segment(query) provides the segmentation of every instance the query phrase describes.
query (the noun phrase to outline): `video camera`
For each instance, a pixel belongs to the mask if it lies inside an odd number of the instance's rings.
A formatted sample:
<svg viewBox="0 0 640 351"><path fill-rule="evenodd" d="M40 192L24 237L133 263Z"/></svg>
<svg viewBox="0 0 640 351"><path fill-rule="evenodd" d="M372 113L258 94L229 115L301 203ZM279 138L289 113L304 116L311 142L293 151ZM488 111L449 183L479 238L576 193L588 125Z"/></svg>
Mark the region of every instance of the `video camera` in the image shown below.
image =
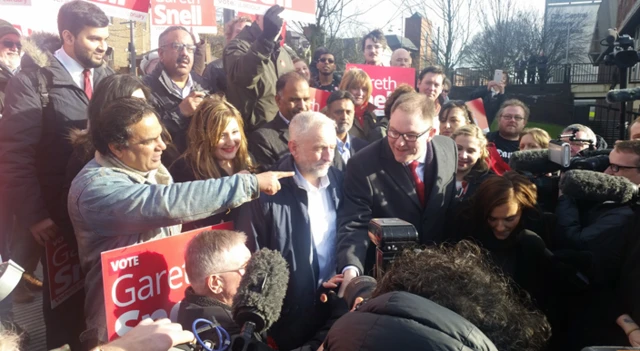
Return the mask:
<svg viewBox="0 0 640 351"><path fill-rule="evenodd" d="M386 269L393 261L396 255L409 248L416 246L419 241L418 233L412 224L403 220L396 218L385 218L381 219L373 219L369 222L368 229L368 234L370 239L376 246L376 260L374 274L375 278L379 279L383 276Z"/></svg>

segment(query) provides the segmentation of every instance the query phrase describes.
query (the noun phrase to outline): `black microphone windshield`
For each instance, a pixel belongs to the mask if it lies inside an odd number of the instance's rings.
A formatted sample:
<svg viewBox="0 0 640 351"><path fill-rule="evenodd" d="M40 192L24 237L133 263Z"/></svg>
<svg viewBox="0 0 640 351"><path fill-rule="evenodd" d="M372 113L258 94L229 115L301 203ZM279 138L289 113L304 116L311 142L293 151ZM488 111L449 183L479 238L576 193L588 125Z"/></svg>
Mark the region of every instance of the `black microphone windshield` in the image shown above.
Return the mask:
<svg viewBox="0 0 640 351"><path fill-rule="evenodd" d="M617 102L632 101L640 99L640 88L631 88L627 89L619 89L611 90L607 93L606 97L606 101L611 104L612 103Z"/></svg>
<svg viewBox="0 0 640 351"><path fill-rule="evenodd" d="M598 202L612 201L620 203L626 203L633 200L638 195L638 186L622 176L615 176L597 172L585 170L572 170L565 173L560 182L560 188L563 193L576 199L580 199Z"/></svg>
<svg viewBox="0 0 640 351"><path fill-rule="evenodd" d="M286 262L279 252L264 248L255 254L249 261L237 292L233 299L232 314L234 321L241 326L248 322L253 322L256 326L255 332L260 332L268 329L279 319L289 280L289 272Z"/></svg>
<svg viewBox="0 0 640 351"><path fill-rule="evenodd" d="M545 174L555 172L561 169L561 166L549 160L549 149L539 149L537 150L526 150L514 152L510 158L510 166L513 170L529 172L535 174Z"/></svg>

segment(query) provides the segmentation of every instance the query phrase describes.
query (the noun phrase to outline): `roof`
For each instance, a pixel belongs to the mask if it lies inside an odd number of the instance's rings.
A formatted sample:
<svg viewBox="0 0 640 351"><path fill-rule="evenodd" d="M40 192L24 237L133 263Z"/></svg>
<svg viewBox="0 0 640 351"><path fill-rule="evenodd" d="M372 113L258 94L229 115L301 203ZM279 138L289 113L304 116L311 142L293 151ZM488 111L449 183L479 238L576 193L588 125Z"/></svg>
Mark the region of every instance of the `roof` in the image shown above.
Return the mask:
<svg viewBox="0 0 640 351"><path fill-rule="evenodd" d="M397 35L385 35L386 40L389 47L393 50L395 50L399 48L403 48L409 51L417 52L419 50L410 39Z"/></svg>

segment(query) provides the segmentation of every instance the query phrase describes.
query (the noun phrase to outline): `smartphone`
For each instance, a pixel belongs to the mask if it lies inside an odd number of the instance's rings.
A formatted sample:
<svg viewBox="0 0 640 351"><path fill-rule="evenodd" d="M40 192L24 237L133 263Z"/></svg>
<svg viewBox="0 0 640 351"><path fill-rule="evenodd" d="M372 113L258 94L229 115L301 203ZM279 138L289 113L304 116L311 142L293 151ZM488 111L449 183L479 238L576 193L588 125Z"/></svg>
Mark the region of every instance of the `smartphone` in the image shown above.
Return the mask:
<svg viewBox="0 0 640 351"><path fill-rule="evenodd" d="M566 142L559 140L551 140L549 144L549 160L559 165L564 168L570 167L571 157L571 153L570 144Z"/></svg>
<svg viewBox="0 0 640 351"><path fill-rule="evenodd" d="M497 82L497 83L501 84L503 79L503 70L497 69L496 71L495 69L493 81Z"/></svg>

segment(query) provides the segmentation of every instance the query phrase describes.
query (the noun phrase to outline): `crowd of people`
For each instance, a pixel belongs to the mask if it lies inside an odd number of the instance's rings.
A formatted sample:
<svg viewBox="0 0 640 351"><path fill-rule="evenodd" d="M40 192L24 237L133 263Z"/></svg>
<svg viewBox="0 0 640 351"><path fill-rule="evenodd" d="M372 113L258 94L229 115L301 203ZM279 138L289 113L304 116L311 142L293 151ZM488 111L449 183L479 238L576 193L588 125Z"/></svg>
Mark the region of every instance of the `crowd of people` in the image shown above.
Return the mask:
<svg viewBox="0 0 640 351"><path fill-rule="evenodd" d="M224 56L205 65L199 53L203 48L186 28L173 25L160 34L157 53L144 58L141 77L115 73L105 62L110 19L90 1L65 2L58 14L58 35L37 32L26 38L7 21L0 22L0 250L3 261L11 258L25 269L24 277L12 294L0 303L2 325L27 339L29 334L13 321L10 311L42 291L48 350L67 344L74 350L162 350L193 339L190 326L198 318L210 318L234 335L242 329L231 317L232 302L252 253L264 248L278 251L289 265L290 277L279 320L259 339L279 350L354 350L445 348L484 350L575 350L594 345L640 345L637 256L640 252L637 203L591 202L558 193L553 208L543 204L533 178L556 175L521 173L509 164L515 153L549 148L551 138L545 130L525 127L533 117L527 104L507 96L503 82L492 82L474 92L469 100L482 98L490 125L496 119L497 130L485 133L464 101L447 97L452 85L441 66L428 66L419 72L415 85L401 84L388 97L382 114L370 101L373 90L371 77L361 68L339 73L334 54L325 48L316 49L309 63L280 42L282 7L275 5L254 21L240 16L226 25ZM221 223L233 221L235 230L203 231L191 241L185 253L185 269L190 283L177 315L181 326L165 321L144 320L123 337L108 344L100 253ZM340 299L352 280L373 273L377 249L369 239L369 222L376 218L399 218L411 224L418 232L417 248L397 256L370 297L352 307ZM57 306L51 306L44 244L61 236L78 251L85 287ZM606 173L640 185L640 119L629 125L629 140L617 141L610 151ZM564 129L560 140L569 144L571 157L580 158L586 150L607 150L608 144L585 125L573 124ZM383 66L384 33L376 29L362 39L363 64ZM330 92L324 110L312 112L310 87ZM410 53L400 48L392 54L391 66L413 67ZM41 282L34 273L40 261L45 274Z"/></svg>

